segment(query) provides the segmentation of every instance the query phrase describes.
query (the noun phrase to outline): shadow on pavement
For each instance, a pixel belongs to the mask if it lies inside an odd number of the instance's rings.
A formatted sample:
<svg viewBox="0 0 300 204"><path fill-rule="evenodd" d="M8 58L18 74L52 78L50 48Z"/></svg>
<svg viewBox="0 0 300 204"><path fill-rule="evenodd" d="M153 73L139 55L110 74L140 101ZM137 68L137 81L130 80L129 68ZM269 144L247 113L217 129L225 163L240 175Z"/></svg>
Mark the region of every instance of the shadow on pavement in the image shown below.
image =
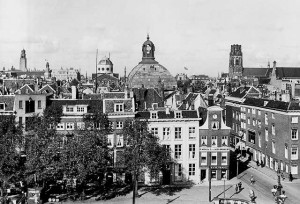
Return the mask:
<svg viewBox="0 0 300 204"><path fill-rule="evenodd" d="M188 185L176 186L172 186L168 185L155 187L147 187L139 190L141 191L140 196L141 196L149 192L157 196L162 195L162 194L172 196L181 191L185 189L189 189L194 185L192 184L186 184ZM170 203L170 202L171 201L167 202ZM172 200L171 202L173 202Z"/></svg>

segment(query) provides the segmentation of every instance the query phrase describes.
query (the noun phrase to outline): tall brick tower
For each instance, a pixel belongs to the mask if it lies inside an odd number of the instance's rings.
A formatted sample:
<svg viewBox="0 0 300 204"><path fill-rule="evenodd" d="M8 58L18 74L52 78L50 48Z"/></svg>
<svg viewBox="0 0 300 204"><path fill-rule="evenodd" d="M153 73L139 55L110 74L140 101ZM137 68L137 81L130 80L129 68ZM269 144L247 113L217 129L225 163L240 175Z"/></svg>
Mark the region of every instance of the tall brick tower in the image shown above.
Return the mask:
<svg viewBox="0 0 300 204"><path fill-rule="evenodd" d="M243 70L243 60L241 48L241 45L233 44L235 45L231 45L231 48L229 62L229 77L232 78L238 78L242 76Z"/></svg>
<svg viewBox="0 0 300 204"><path fill-rule="evenodd" d="M27 60L25 51L24 48L21 52L20 62L20 66L19 69L23 71L27 71Z"/></svg>

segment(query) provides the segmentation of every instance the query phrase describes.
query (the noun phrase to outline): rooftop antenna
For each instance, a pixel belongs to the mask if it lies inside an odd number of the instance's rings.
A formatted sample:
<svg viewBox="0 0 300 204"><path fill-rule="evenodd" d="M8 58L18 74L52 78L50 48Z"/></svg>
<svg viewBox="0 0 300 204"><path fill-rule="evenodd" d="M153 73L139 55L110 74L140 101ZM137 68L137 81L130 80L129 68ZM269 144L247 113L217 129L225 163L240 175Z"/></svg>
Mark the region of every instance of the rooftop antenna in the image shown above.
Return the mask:
<svg viewBox="0 0 300 204"><path fill-rule="evenodd" d="M110 51L109 53L109 60L110 58Z"/></svg>

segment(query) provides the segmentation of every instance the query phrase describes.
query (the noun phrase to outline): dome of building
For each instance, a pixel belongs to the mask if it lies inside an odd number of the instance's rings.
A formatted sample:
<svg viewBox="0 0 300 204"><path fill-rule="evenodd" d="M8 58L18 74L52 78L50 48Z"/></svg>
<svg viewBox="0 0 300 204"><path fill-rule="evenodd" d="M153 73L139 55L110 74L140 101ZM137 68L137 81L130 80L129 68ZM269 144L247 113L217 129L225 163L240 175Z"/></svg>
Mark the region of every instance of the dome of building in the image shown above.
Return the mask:
<svg viewBox="0 0 300 204"><path fill-rule="evenodd" d="M153 42L149 40L149 36L148 34L147 39L144 43L143 42L142 49L143 55L142 60L138 65L134 67L130 73L129 72L127 83L128 81L128 86L132 88L141 88L142 86L145 88L157 88L160 80L164 85L164 89L167 90L171 90L177 87L177 83L175 79L166 68L158 63L155 59L154 55L155 47Z"/></svg>
<svg viewBox="0 0 300 204"><path fill-rule="evenodd" d="M97 69L98 73L103 74L112 74L113 72L113 64L110 59L110 58L105 57L103 58L98 62Z"/></svg>

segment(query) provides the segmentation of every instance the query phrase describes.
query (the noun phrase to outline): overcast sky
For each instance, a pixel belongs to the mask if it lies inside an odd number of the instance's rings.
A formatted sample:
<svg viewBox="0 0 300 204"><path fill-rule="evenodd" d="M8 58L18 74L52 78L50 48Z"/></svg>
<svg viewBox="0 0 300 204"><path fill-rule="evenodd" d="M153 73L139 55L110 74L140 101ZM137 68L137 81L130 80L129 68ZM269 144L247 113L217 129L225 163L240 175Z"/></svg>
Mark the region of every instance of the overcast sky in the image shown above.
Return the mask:
<svg viewBox="0 0 300 204"><path fill-rule="evenodd" d="M92 73L95 69L96 48L99 48L99 60L110 52L115 71L123 75L125 65L128 72L141 61L142 55L141 49L148 32L156 48L155 56L157 61L168 69L174 75L185 71L188 75L195 74L207 74L211 76L217 76L218 72L228 72L229 53L231 44L241 44L244 58L244 67L266 67L267 63L276 60L279 66L300 66L300 1L296 0L283 1L278 0L154 0L20 0L0 0L0 68L19 67L19 59L22 48L26 50L29 68L44 69L46 59L50 64L50 68L55 69L62 67L69 67L80 68L82 73ZM183 67L189 67L186 72Z"/></svg>

